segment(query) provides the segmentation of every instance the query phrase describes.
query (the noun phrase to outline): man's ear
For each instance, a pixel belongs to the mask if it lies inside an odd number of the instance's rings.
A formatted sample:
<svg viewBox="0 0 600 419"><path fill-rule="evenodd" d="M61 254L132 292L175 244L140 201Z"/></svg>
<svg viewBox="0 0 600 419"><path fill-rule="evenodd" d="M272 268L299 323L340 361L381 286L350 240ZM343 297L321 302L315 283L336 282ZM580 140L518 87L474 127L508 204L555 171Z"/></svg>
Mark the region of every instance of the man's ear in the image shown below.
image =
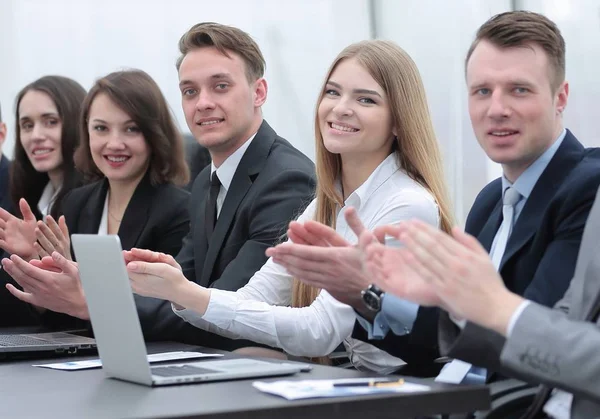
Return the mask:
<svg viewBox="0 0 600 419"><path fill-rule="evenodd" d="M258 78L254 83L254 107L261 107L265 102L267 98L268 88L266 80L263 78Z"/></svg>

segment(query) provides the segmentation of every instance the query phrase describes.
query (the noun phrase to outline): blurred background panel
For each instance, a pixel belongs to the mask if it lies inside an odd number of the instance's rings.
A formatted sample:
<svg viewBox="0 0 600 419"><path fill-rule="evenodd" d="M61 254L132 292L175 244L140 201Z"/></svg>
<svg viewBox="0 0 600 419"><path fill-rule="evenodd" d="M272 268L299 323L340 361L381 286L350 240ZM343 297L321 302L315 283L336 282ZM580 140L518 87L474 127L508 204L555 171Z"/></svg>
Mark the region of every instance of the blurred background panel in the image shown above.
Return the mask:
<svg viewBox="0 0 600 419"><path fill-rule="evenodd" d="M226 0L102 0L0 0L0 101L10 134L3 150L10 157L14 143L14 97L21 87L42 75L59 74L74 78L88 88L96 78L118 69L133 67L145 70L158 82L167 98L183 132L189 132L181 110L175 61L178 56L177 40L191 25L203 21L212 21L237 26L249 32L259 43L267 61L266 78L269 84L269 97L264 109L265 116L275 129L310 157L314 158L314 117L315 101L326 70L339 51L350 43L369 38L391 39L406 49L416 62L423 77L436 131L443 151L446 173L459 222L463 221L478 191L489 181L501 175L499 166L488 160L480 149L472 132L467 109L464 75L464 58L477 27L494 14L509 10L524 9L544 13L558 24L567 42L567 75L571 88L569 105L565 114L565 124L588 146L600 146L600 136L595 123L600 92L600 0Z"/></svg>

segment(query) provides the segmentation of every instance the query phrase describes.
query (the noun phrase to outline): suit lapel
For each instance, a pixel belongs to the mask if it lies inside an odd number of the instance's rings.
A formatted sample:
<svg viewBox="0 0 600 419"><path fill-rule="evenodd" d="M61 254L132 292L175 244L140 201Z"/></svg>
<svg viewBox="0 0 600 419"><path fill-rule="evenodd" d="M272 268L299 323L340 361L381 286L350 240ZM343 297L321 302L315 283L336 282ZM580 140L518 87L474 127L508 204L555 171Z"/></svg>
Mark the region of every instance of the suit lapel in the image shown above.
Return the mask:
<svg viewBox="0 0 600 419"><path fill-rule="evenodd" d="M209 286L215 262L228 232L233 222L237 210L264 164L274 141L276 137L275 133L267 123L263 121L260 128L242 158L237 168L227 193L220 213L210 240L200 279L200 285ZM200 220L204 220L204 209L202 209L203 216Z"/></svg>
<svg viewBox="0 0 600 419"><path fill-rule="evenodd" d="M81 213L78 219L78 228L77 232L81 234L97 234L99 229L105 202L108 190L108 182L105 178L103 181L99 181L97 185L94 188L81 211Z"/></svg>
<svg viewBox="0 0 600 419"><path fill-rule="evenodd" d="M498 196L498 201L486 223L483 227L480 234L476 237L489 254L495 236L498 230L502 220L502 214L501 193Z"/></svg>
<svg viewBox="0 0 600 419"><path fill-rule="evenodd" d="M567 135L544 171L536 183L513 229L508 241L507 246L500 265L499 272L510 258L530 240L538 229L543 215L557 191L574 166L582 160L584 148L568 130Z"/></svg>
<svg viewBox="0 0 600 419"><path fill-rule="evenodd" d="M148 171L136 188L126 208L118 233L123 249L128 250L135 246L141 233L145 227L148 220L153 195L153 186L151 185Z"/></svg>

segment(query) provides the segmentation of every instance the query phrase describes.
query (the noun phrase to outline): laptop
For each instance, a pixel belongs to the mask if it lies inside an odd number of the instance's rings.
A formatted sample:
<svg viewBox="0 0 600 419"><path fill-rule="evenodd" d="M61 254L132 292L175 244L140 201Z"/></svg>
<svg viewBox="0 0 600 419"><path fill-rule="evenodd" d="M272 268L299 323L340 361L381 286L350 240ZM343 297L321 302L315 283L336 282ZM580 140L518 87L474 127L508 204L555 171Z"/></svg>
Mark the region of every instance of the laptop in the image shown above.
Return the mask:
<svg viewBox="0 0 600 419"><path fill-rule="evenodd" d="M94 350L96 344L94 339L72 333L62 332L49 332L45 333L28 333L0 334L0 358L19 356L34 356L38 352L49 353L59 355L76 354L80 352Z"/></svg>
<svg viewBox="0 0 600 419"><path fill-rule="evenodd" d="M150 366L147 359L147 352L123 256L119 237L115 235L93 235L73 234L71 238L74 251L79 267L80 275L86 298L96 341L103 368L107 377L114 378L150 386L157 386L186 383L215 381L287 375L310 369L307 364L286 362L280 363L263 361L246 358L226 359L161 366Z"/></svg>

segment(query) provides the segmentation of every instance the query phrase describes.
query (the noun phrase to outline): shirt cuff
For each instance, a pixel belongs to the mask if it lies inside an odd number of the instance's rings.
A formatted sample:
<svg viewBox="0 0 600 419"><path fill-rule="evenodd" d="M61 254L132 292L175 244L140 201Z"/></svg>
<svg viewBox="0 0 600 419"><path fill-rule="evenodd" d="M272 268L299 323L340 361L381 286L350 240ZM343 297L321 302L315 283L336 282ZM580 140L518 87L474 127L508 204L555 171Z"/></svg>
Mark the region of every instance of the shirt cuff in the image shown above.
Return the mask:
<svg viewBox="0 0 600 419"><path fill-rule="evenodd" d="M219 327L224 328L228 328L235 316L235 311L234 307L237 307L237 299L234 293L213 288L211 290L210 299L204 315L201 315L197 312L191 309L178 310L172 303L172 309L176 315L191 323L195 320L202 320L213 324Z"/></svg>
<svg viewBox="0 0 600 419"><path fill-rule="evenodd" d="M384 294L383 298L381 311L377 314L372 324L361 316L357 314L357 320L368 333L368 339L382 339L389 333L390 328L395 335L402 336L410 333L417 316L419 305L403 300L392 295Z"/></svg>
<svg viewBox="0 0 600 419"><path fill-rule="evenodd" d="M531 302L532 301L526 300L519 305L512 315L509 322L507 329L507 337L510 337L515 326L518 320L522 313Z"/></svg>

